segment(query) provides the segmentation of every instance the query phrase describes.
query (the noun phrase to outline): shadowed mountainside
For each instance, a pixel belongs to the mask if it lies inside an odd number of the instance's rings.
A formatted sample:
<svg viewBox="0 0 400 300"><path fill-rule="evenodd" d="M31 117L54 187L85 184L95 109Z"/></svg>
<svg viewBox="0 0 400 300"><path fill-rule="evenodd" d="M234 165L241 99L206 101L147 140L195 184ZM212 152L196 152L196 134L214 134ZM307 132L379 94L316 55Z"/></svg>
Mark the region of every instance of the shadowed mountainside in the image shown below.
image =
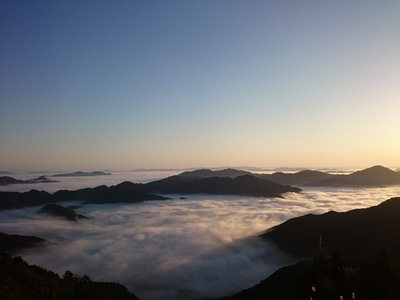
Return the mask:
<svg viewBox="0 0 400 300"><path fill-rule="evenodd" d="M400 198L392 198L376 206L364 209L358 209L340 213L332 211L321 215L316 215L310 214L289 220L273 228L261 237L274 242L283 250L288 253L298 257L310 257L319 251L320 245L324 251L333 251L337 250L350 259L359 259L365 256L371 255L379 249L384 248L388 249L396 258L400 260L400 240L398 237L400 225Z"/></svg>
<svg viewBox="0 0 400 300"><path fill-rule="evenodd" d="M39 210L39 213L45 213L56 217L60 217L71 221L78 221L79 219L83 219L87 218L87 217L81 214L76 213L73 209L67 208L63 206L56 204L48 204L44 206Z"/></svg>
<svg viewBox="0 0 400 300"><path fill-rule="evenodd" d="M226 195L238 195L258 197L282 197L282 194L288 192L300 192L301 189L285 185L281 185L264 179L260 179L250 175L244 175L233 178L225 177L210 177L202 178L187 176L172 176L161 180L148 183L144 185L146 192L172 194L203 194Z"/></svg>
<svg viewBox="0 0 400 300"><path fill-rule="evenodd" d="M128 291L127 288L118 283L98 282L93 282L86 274L82 277L75 276L72 272L66 271L62 279L55 273L35 265L29 265L20 257L13 257L4 253L0 255L0 299L18 299L22 300L27 299L50 299L105 300L117 299L122 300L139 300L136 296Z"/></svg>
<svg viewBox="0 0 400 300"><path fill-rule="evenodd" d="M11 234L1 233L0 231L0 252L14 253L20 250L22 250L26 248L30 248L35 247L44 246L46 240L38 237L32 236L15 235Z"/></svg>

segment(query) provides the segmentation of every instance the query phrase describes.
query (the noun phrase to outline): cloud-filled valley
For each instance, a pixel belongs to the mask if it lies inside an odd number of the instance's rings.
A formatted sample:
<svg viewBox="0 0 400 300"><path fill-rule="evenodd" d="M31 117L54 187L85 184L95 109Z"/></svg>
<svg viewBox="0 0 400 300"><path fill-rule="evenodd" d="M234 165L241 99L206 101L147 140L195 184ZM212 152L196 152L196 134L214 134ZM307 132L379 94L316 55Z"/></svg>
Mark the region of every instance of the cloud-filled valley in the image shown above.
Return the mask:
<svg viewBox="0 0 400 300"><path fill-rule="evenodd" d="M290 218L310 213L321 213L331 210L342 211L376 205L385 200L400 194L400 186L386 188L354 189L320 188L316 189L308 188L302 192L285 194L285 198L259 198L228 196L189 195L184 199L180 199L180 195L172 195L171 200L163 201L152 201L128 205L124 204L84 205L78 206L75 210L89 218L72 222L37 213L39 206L15 210L7 210L0 212L0 232L33 235L45 238L50 242L46 247L22 252L21 256L30 263L41 265L62 275L67 269L79 275L87 274L94 280L119 282L125 285L141 299L188 299L199 296L215 297L234 293L257 283L280 267L293 262L291 258L285 256L274 247L257 238L258 234Z"/></svg>

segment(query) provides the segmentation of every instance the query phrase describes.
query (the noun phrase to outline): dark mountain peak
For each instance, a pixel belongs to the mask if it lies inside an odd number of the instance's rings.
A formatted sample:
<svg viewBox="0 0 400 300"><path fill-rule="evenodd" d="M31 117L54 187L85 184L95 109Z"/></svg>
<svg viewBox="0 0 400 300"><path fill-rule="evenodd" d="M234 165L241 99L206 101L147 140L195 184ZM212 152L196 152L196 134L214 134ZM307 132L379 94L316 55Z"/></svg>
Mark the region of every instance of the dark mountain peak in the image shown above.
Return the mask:
<svg viewBox="0 0 400 300"><path fill-rule="evenodd" d="M295 174L300 175L307 175L322 174L327 174L327 173L320 171L315 170L311 170L307 169L308 170L303 170L295 173Z"/></svg>
<svg viewBox="0 0 400 300"><path fill-rule="evenodd" d="M24 182L22 180L18 180L12 177L8 176L4 176L0 177L0 185L7 185L20 183Z"/></svg>
<svg viewBox="0 0 400 300"><path fill-rule="evenodd" d="M227 168L227 169L218 170L214 171L209 169L200 169L192 171L187 171L180 174L177 176L184 177L197 177L201 178L214 177L227 177L234 178L243 175L247 174L251 174L250 172L231 168Z"/></svg>
<svg viewBox="0 0 400 300"><path fill-rule="evenodd" d="M210 169L198 169L196 170L190 171L186 171L178 175L179 176L183 176L181 177L188 176L199 177L208 176L214 172Z"/></svg>
<svg viewBox="0 0 400 300"><path fill-rule="evenodd" d="M125 181L121 183L116 185L115 187L124 189L128 190L131 189L136 189L142 185L140 184L134 183L129 181Z"/></svg>
<svg viewBox="0 0 400 300"><path fill-rule="evenodd" d="M44 206L38 211L41 213L46 213L53 216L60 217L61 217L67 220L74 221L76 222L77 220L87 218L86 216L76 213L73 209L67 208L58 204L48 204Z"/></svg>
<svg viewBox="0 0 400 300"><path fill-rule="evenodd" d="M388 175L392 175L396 173L396 172L388 168L384 167L380 165L376 165L369 168L354 172L348 176L352 176L369 175L373 176Z"/></svg>
<svg viewBox="0 0 400 300"><path fill-rule="evenodd" d="M378 165L372 167L352 173L348 175L333 175L334 177L312 182L308 185L313 186L328 186L339 187L343 186L358 187L378 187L390 185L396 185L400 184L400 174L388 168Z"/></svg>

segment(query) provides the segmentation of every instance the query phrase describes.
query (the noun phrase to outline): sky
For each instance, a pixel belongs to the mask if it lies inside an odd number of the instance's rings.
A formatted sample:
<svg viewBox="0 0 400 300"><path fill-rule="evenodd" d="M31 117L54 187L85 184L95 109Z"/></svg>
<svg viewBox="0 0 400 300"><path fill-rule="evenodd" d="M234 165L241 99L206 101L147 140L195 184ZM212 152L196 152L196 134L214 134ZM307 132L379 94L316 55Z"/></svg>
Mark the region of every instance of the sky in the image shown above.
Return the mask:
<svg viewBox="0 0 400 300"><path fill-rule="evenodd" d="M0 170L128 170L140 168L177 168L242 166L265 167L367 167L378 164L393 168L400 167L400 1L257 1L207 1L92 1L14 1L0 0Z"/></svg>

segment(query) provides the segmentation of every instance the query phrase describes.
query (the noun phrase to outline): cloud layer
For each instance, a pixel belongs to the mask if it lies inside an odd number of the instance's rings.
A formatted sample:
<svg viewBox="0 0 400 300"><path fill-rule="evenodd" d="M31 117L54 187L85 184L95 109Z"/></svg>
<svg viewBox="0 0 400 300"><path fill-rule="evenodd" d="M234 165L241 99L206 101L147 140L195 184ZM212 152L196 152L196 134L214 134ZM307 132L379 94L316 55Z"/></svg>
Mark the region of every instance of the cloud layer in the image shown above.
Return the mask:
<svg viewBox="0 0 400 300"><path fill-rule="evenodd" d="M93 280L114 281L122 283L144 300L163 299L188 299L200 296L221 296L233 293L255 284L282 266L293 261L271 246L259 240L256 235L269 228L290 218L309 213L321 213L331 210L342 211L375 205L391 197L400 195L400 187L375 189L309 189L299 194L286 194L284 199L270 199L195 195L183 200L176 194L173 200L147 202L131 205L87 205L79 207L77 211L91 218L76 223L54 218L36 213L38 207L0 212L0 231L8 233L35 235L48 239L52 243L44 249L26 251L21 254L28 262L40 265L57 272L61 275L68 269L81 276L87 273Z"/></svg>

